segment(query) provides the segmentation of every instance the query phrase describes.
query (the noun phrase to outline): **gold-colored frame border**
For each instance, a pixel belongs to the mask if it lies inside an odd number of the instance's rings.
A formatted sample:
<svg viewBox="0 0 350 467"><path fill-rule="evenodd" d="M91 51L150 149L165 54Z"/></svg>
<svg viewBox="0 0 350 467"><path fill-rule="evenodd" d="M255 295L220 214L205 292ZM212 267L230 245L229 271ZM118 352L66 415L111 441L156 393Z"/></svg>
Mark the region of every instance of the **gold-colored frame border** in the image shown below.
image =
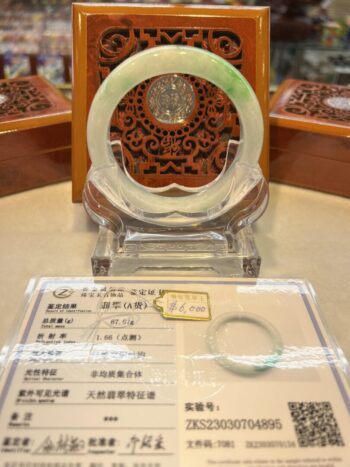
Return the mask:
<svg viewBox="0 0 350 467"><path fill-rule="evenodd" d="M269 7L208 7L192 5L137 5L85 4L75 3L73 7L73 93L72 154L72 196L73 202L80 202L89 165L86 138L86 126L88 113L87 101L87 19L89 15L98 14L109 15L113 14L130 15L152 15L165 17L177 15L184 16L228 17L233 16L241 18L250 18L255 20L256 28L256 66L255 70L256 82L255 91L261 107L264 121L264 141L260 161L261 167L266 178L268 178L269 170L269 114L268 110L269 92Z"/></svg>

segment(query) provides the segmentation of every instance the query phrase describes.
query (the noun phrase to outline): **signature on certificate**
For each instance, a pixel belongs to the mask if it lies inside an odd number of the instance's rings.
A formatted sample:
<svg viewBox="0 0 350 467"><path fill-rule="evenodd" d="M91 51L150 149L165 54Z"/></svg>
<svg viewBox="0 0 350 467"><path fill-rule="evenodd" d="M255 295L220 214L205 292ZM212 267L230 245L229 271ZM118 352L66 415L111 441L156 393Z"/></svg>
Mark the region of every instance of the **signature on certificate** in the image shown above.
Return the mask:
<svg viewBox="0 0 350 467"><path fill-rule="evenodd" d="M40 455L41 454L83 454L85 450L85 441L76 436L72 435L67 435L61 434L58 438L54 439L49 435L47 436L34 452L34 454Z"/></svg>

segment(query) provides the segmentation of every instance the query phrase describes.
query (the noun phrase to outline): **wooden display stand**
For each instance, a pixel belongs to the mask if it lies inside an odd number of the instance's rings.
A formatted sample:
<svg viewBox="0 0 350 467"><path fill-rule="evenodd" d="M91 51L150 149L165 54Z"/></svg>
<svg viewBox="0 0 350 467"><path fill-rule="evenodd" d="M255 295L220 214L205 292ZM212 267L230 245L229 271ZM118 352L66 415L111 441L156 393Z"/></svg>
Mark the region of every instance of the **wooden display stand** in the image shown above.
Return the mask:
<svg viewBox="0 0 350 467"><path fill-rule="evenodd" d="M270 141L271 149L270 172L271 180L332 193L344 196L350 196L350 89L344 86L294 80L287 80L279 88L272 99L270 107L271 140Z"/></svg>
<svg viewBox="0 0 350 467"><path fill-rule="evenodd" d="M89 160L86 142L86 123L90 106L97 89L112 70L133 54L151 47L176 44L202 48L220 56L239 69L253 87L260 103L265 122L265 137L260 163L266 177L268 176L268 124L269 8L173 6L109 5L73 4L74 47L73 118L73 165L72 169L73 187L73 201L80 201L89 165ZM224 166L227 144L230 139L239 139L239 123L236 111L223 92L213 85L195 77L182 76L193 87L196 99L194 110L184 122L164 125L155 122L149 107L149 89L156 78L141 84L127 94L116 110L111 122L110 140L121 140L127 169L134 179L145 186L158 187L174 182L187 186L201 186L214 180L220 173Z"/></svg>
<svg viewBox="0 0 350 467"><path fill-rule="evenodd" d="M69 101L46 80L38 76L0 80L0 196L70 179L71 151L71 107Z"/></svg>

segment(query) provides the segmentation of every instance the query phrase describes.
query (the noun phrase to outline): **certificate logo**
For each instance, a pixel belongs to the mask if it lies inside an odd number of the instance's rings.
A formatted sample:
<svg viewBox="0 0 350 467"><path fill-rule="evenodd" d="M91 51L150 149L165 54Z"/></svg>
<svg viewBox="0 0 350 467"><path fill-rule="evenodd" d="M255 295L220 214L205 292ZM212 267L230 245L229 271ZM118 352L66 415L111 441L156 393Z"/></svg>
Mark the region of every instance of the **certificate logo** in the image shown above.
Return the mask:
<svg viewBox="0 0 350 467"><path fill-rule="evenodd" d="M53 291L53 295L57 298L62 299L70 297L74 292L74 289L73 289L69 287L61 287L59 288L58 288Z"/></svg>

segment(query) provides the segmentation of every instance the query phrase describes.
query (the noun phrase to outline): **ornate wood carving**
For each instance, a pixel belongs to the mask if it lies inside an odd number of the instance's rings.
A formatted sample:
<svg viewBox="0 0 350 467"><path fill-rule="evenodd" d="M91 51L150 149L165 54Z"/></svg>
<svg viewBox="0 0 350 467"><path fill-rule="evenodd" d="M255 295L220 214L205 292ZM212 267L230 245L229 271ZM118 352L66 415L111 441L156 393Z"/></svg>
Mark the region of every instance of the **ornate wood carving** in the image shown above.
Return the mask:
<svg viewBox="0 0 350 467"><path fill-rule="evenodd" d="M350 122L350 90L344 86L296 80L286 80L280 86L271 100L270 115L271 130L270 137L271 146L270 155L271 180L337 194L344 196L350 196L350 162L349 158L350 150L349 130Z"/></svg>
<svg viewBox="0 0 350 467"><path fill-rule="evenodd" d="M297 85L284 105L282 109L284 113L297 115L302 117L332 121L339 123L350 124L350 89L343 86L310 82L302 82Z"/></svg>
<svg viewBox="0 0 350 467"><path fill-rule="evenodd" d="M0 80L0 196L69 179L71 164L71 109L69 101L47 81L39 76L28 76L30 77Z"/></svg>
<svg viewBox="0 0 350 467"><path fill-rule="evenodd" d="M235 108L223 92L212 84L192 76L181 76L194 95L193 111L179 122L165 122L158 118L155 107L150 104L150 91L158 78L142 83L126 95L113 116L111 124L111 140L122 140L126 168L134 179L147 186L156 187L169 185L174 182L190 187L201 186L210 182L218 176L224 167L228 139L239 139L239 122ZM98 71L101 83L115 67L128 57L142 50L155 46L177 44L199 47L217 54L238 68L242 69L243 57L243 47L241 38L230 30L183 28L168 29L157 28L153 29L112 27L102 32L99 39Z"/></svg>
<svg viewBox="0 0 350 467"><path fill-rule="evenodd" d="M3 80L0 84L0 119L8 119L8 117L19 116L24 116L24 114L36 112L41 112L52 107L52 103L48 99L46 95L28 79L18 79L14 80Z"/></svg>
<svg viewBox="0 0 350 467"><path fill-rule="evenodd" d="M240 37L236 34L229 30L224 30L198 29L192 28L188 29L184 28L179 29L141 28L117 27L119 28L109 28L104 31L99 39L100 65L100 72L108 74L110 68L113 68L131 55L139 52L148 48L163 45L184 45L198 47L212 52L226 59L234 66L241 67L242 63L243 49Z"/></svg>
<svg viewBox="0 0 350 467"><path fill-rule="evenodd" d="M40 126L71 121L71 104L54 86L45 79L37 75L18 78L0 80L0 131L17 130L19 127L24 128L29 128L33 126Z"/></svg>

